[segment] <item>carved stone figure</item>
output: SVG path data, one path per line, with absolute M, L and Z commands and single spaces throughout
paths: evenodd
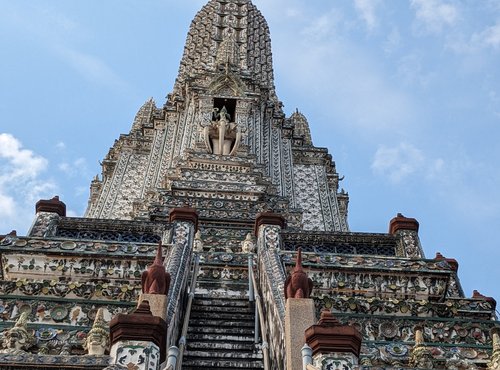
M 254 253 L 255 249 L 255 244 L 252 237 L 251 233 L 248 233 L 246 236 L 245 240 L 241 243 L 242 252 L 245 253 L 249 254 L 250 253 Z
M 142 290 L 144 294 L 160 294 L 167 295 L 169 289 L 170 283 L 171 278 L 169 273 L 167 273 L 163 264 L 162 249 L 162 245 L 160 241 L 158 248 L 156 257 L 154 262 L 147 270 L 143 272 L 142 277 Z
M 476 370 L 478 369 L 476 365 L 469 360 L 465 359 L 451 359 L 446 362 L 446 369 L 449 370 Z
M 285 283 L 285 298 L 309 298 L 311 293 L 313 289 L 313 282 L 307 275 L 304 271 L 302 267 L 302 253 L 299 247 L 297 257 L 296 264 L 291 274 L 287 279 Z
M 238 45 L 236 41 L 235 34 L 234 30 L 228 30 L 228 34 L 224 38 L 218 49 L 216 59 L 216 66 L 224 66 L 226 69 L 226 73 L 228 72 L 230 67 L 239 68 L 240 59 L 239 54 Z
M 13 354 L 14 355 L 25 353 L 34 343 L 34 339 L 33 335 L 27 330 L 28 312 L 23 312 L 20 316 L 15 325 L 15 326 L 9 329 L 4 332 L 3 337 L 2 344 L 3 348 L 0 352 L 1 353 Z
M 208 126 L 204 127 L 204 132 L 203 134 L 206 146 L 212 154 L 225 155 L 233 155 L 239 147 L 241 140 L 241 131 L 235 122 L 231 122 L 231 118 L 227 111 L 225 105 L 219 112 L 217 108 L 214 109 L 214 121 Z
M 488 364 L 488 369 L 491 370 L 500 370 L 500 328 L 497 327 L 491 330 L 492 344 L 493 350 L 490 361 Z
M 92 328 L 89 332 L 86 339 L 83 347 L 87 350 L 89 355 L 103 356 L 108 349 L 109 345 L 109 330 L 107 325 L 104 319 L 104 315 L 103 308 L 99 308 L 96 315 Z
M 204 244 L 201 238 L 201 232 L 202 231 L 198 230 L 195 235 L 195 238 L 193 247 L 193 251 L 197 253 L 201 253 L 203 251 L 204 245 Z
M 431 351 L 424 345 L 423 330 L 422 326 L 416 326 L 414 332 L 415 330 L 415 345 L 411 352 L 410 359 L 410 365 L 417 368 L 428 369 L 434 369 L 433 358 Z

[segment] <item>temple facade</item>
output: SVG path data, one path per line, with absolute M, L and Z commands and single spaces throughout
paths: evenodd
M 150 98 L 138 111 L 129 133 L 119 136 L 102 162 L 102 173 L 91 181 L 88 207 L 83 218 L 67 217 L 65 204 L 57 197 L 37 202 L 33 225 L 25 237 L 12 232 L 0 237 L 1 270 L 0 275 L 0 369 L 127 369 L 131 370 L 188 369 L 357 369 L 500 369 L 500 342 L 495 299 L 476 293 L 467 298 L 460 285 L 457 260 L 438 254 L 427 258 L 418 236 L 419 222 L 399 214 L 388 223 L 388 233 L 351 232 L 348 222 L 348 193 L 339 186 L 340 178 L 329 150 L 314 146 L 307 118 L 298 111 L 287 117 L 275 92 L 270 33 L 265 18 L 250 0 L 210 0 L 196 15 L 190 27 L 174 88 L 162 106 Z

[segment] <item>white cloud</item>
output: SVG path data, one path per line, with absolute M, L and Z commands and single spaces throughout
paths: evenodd
M 407 142 L 403 142 L 395 146 L 380 146 L 375 153 L 371 167 L 374 174 L 378 176 L 385 176 L 389 182 L 397 185 L 402 183 L 417 188 L 421 192 L 445 202 L 446 206 L 468 215 L 468 217 L 489 215 L 496 218 L 500 204 L 500 198 L 495 190 L 500 180 L 497 169 L 488 164 L 470 158 L 457 147 L 444 158 L 434 156 Z M 474 196 L 463 196 L 467 194 Z M 482 179 L 478 183 L 477 179 Z
M 52 197 L 56 188 L 55 183 L 51 180 L 41 178 L 41 174 L 45 171 L 48 165 L 48 161 L 44 158 L 27 149 L 23 148 L 21 143 L 13 135 L 3 132 L 0 137 L 0 232 L 7 232 L 13 229 L 25 227 L 33 216 L 34 203 L 42 197 Z
M 423 152 L 414 146 L 404 142 L 395 147 L 389 147 L 383 146 L 379 147 L 375 154 L 372 164 L 372 169 L 376 174 L 388 176 L 391 182 L 398 183 L 410 176 L 414 174 L 421 169 L 425 162 L 425 158 Z
M 126 88 L 127 84 L 103 59 L 96 55 L 78 50 L 76 46 L 85 33 L 78 23 L 64 14 L 53 9 L 44 8 L 39 5 L 26 7 L 22 12 L 16 7 L 7 7 L 0 12 L 0 23 L 8 24 L 18 32 L 23 33 L 36 42 L 37 46 L 41 46 L 62 60 L 91 83 L 119 90 Z
M 500 49 L 500 22 L 495 25 L 490 27 L 479 33 L 474 34 L 472 37 L 472 42 L 475 44 L 479 44 L 486 47 L 491 47 L 495 49 Z
M 9 219 L 14 215 L 15 211 L 15 202 L 13 198 L 5 194 L 2 194 L 2 190 L 0 187 L 0 219 Z M 7 230 L 0 230 L 0 234 L 1 233 L 7 232 Z
M 442 31 L 445 26 L 452 26 L 459 20 L 459 12 L 457 7 L 442 0 L 411 0 L 411 6 L 415 9 L 417 20 L 424 26 L 425 30 L 431 33 L 438 33 Z
M 428 86 L 432 78 L 432 74 L 424 71 L 423 63 L 421 55 L 414 53 L 406 55 L 399 60 L 397 68 L 397 74 L 398 80 L 405 84 L 409 86 L 418 86 L 424 88 Z
M 295 8 L 287 8 L 285 12 L 286 16 L 291 18 L 295 18 L 301 15 L 301 11 L 299 9 Z
M 379 0 L 354 0 L 355 7 L 358 12 L 360 17 L 362 18 L 365 23 L 369 32 L 376 28 L 378 21 L 376 15 L 376 8 L 379 4 Z
M 75 194 L 79 196 L 88 194 L 89 192 L 89 187 L 87 186 L 80 186 L 75 188 Z
M 88 179 L 89 176 L 87 163 L 85 158 L 79 158 L 70 163 L 68 162 L 63 162 L 58 165 L 58 169 L 63 172 L 70 177 L 74 177 L 78 175 Z
M 90 82 L 118 89 L 126 88 L 126 83 L 115 73 L 113 69 L 108 66 L 103 60 L 96 56 L 89 54 L 64 46 L 56 46 L 55 49 L 58 54 L 74 69 Z
M 317 40 L 323 39 L 327 38 L 334 33 L 338 20 L 339 15 L 335 12 L 329 12 L 331 13 L 324 14 L 316 18 L 312 21 L 303 29 L 302 34 L 309 38 Z
M 393 27 L 386 40 L 384 44 L 384 51 L 388 54 L 390 54 L 396 50 L 401 44 L 401 36 L 399 31 L 397 27 Z
M 0 136 L 0 158 L 6 159 L 6 163 L 2 163 L 2 174 L 0 177 L 0 184 L 5 181 L 7 176 L 12 179 L 21 177 L 30 178 L 34 178 L 47 167 L 48 162 L 45 158 L 35 155 L 31 150 L 23 149 L 21 143 L 11 135 L 3 132 Z
M 56 144 L 56 148 L 61 151 L 64 151 L 66 148 L 66 144 L 64 142 L 60 141 Z
M 500 94 L 493 90 L 490 90 L 488 94 L 490 102 L 490 106 L 493 113 L 496 117 L 500 118 Z
M 330 117 L 330 122 L 339 123 L 343 122 L 352 128 L 357 127 L 370 134 L 386 132 L 386 130 L 402 127 L 411 122 L 414 116 L 414 105 L 408 94 L 390 83 L 385 74 L 364 50 L 346 40 L 329 38 L 307 41 L 300 45 L 301 53 L 296 53 L 296 49 L 283 49 L 280 54 L 275 60 L 278 69 L 283 74 L 288 75 L 288 83 L 295 89 L 300 89 L 310 105 L 316 105 L 310 108 Z

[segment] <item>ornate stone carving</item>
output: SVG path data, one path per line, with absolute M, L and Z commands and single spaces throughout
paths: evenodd
M 104 355 L 108 350 L 110 342 L 109 337 L 109 329 L 107 324 L 104 320 L 104 309 L 99 307 L 92 327 L 88 334 L 84 344 L 84 347 L 89 355 L 93 355 L 100 356 Z
M 296 264 L 291 274 L 287 279 L 285 283 L 285 299 L 292 298 L 309 298 L 313 289 L 313 282 L 307 275 L 304 271 L 302 267 L 302 253 L 300 248 L 299 248 L 297 256 Z
M 162 246 L 161 241 L 158 246 L 157 254 L 153 264 L 142 274 L 142 290 L 144 294 L 158 294 L 167 295 L 168 293 L 171 278 L 169 273 L 165 269 L 163 262 L 162 251 Z
M 232 117 L 227 112 L 226 107 L 223 107 L 219 112 L 216 107 L 214 111 L 214 119 L 211 124 L 203 128 L 204 132 L 204 140 L 208 150 L 211 153 L 219 155 L 233 155 L 238 150 L 241 140 L 241 130 L 235 122 L 231 121 Z
M 31 332 L 27 329 L 28 316 L 28 312 L 23 312 L 18 319 L 14 327 L 7 330 L 3 333 L 2 346 L 3 348 L 0 353 L 5 353 L 15 355 L 23 354 L 34 344 L 35 340 Z
M 434 363 L 432 359 L 432 354 L 430 350 L 424 345 L 423 332 L 423 327 L 416 327 L 414 331 L 415 331 L 415 344 L 412 350 L 409 362 L 411 366 L 418 368 L 429 369 L 434 369 Z
M 193 251 L 197 253 L 201 253 L 204 249 L 204 244 L 201 237 L 201 232 L 202 231 L 198 230 L 195 235 L 195 237 L 193 245 Z
M 255 251 L 255 244 L 251 233 L 248 233 L 246 236 L 245 240 L 242 242 L 241 243 L 241 249 L 243 253 L 248 253 L 246 254 L 254 253 Z
M 500 370 L 500 328 L 496 327 L 491 330 L 492 344 L 492 352 L 489 363 L 488 364 L 488 369 L 491 370 Z

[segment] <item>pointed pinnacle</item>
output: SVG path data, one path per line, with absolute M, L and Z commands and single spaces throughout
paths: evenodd
M 162 244 L 160 240 L 158 247 L 156 256 L 153 264 L 162 266 L 163 264 L 162 248 Z
M 302 269 L 302 249 L 300 248 L 298 248 L 298 253 L 296 261 L 296 265 L 294 270 L 299 271 L 303 270 Z

